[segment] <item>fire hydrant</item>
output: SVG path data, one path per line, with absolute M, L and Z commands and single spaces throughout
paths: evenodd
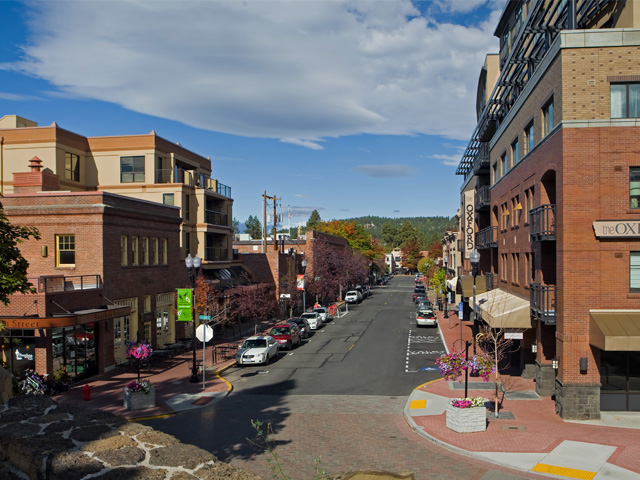
M 85 401 L 87 401 L 91 400 L 91 389 L 92 389 L 91 385 L 87 384 L 83 387 L 82 392 L 83 390 L 83 397 Z

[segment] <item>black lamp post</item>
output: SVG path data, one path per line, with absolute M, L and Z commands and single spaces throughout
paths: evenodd
M 474 356 L 476 353 L 476 337 L 477 331 L 476 304 L 476 278 L 478 274 L 480 258 L 479 252 L 475 248 L 469 255 L 470 262 L 472 266 L 472 273 L 474 282 L 473 285 L 473 330 L 472 328 L 473 336 L 473 350 Z
M 306 259 L 303 259 L 301 262 L 303 277 L 303 313 L 306 312 L 306 276 L 305 278 L 306 273 L 306 269 L 307 263 Z
M 448 257 L 446 254 L 443 259 L 444 263 L 445 276 L 444 281 L 445 285 L 444 306 L 445 306 L 444 311 L 444 318 L 449 318 L 448 312 L 448 308 L 447 287 L 447 276 L 448 268 L 447 270 L 448 262 Z
M 195 383 L 199 382 L 198 370 L 196 363 L 196 348 L 195 305 L 195 298 L 196 280 L 201 263 L 201 259 L 197 254 L 193 258 L 189 253 L 185 260 L 185 265 L 189 273 L 190 278 L 192 282 L 192 311 L 193 333 L 193 358 L 192 371 L 190 379 L 190 383 Z

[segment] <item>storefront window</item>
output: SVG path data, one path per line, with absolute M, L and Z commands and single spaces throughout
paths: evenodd
M 88 324 L 69 328 L 59 328 L 53 329 L 52 335 L 53 339 L 53 369 L 54 371 L 66 366 L 68 374 L 73 378 L 83 378 L 94 375 L 98 372 L 96 342 L 94 324 Z

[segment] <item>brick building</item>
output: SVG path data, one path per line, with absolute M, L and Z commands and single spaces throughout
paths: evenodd
M 494 35 L 500 38 L 500 54 L 488 56 L 479 78 L 477 105 L 478 123 L 456 173 L 465 177 L 461 190 L 463 246 L 466 272 L 470 271 L 469 253 L 475 248 L 481 255 L 479 268 L 489 291 L 479 296 L 482 319 L 494 328 L 503 328 L 514 337 L 519 350 L 512 360 L 527 374 L 534 375 L 539 395 L 555 395 L 557 413 L 567 419 L 598 418 L 603 410 L 640 410 L 640 231 L 640 196 L 640 5 L 636 2 L 593 1 L 530 1 L 507 2 Z
M 42 235 L 40 240 L 30 240 L 19 247 L 30 264 L 28 273 L 39 293 L 33 295 L 14 295 L 8 307 L 0 307 L 0 315 L 8 328 L 3 333 L 3 359 L 15 372 L 34 365 L 40 373 L 49 373 L 65 363 L 73 375 L 87 375 L 105 371 L 126 360 L 124 347 L 126 340 L 145 340 L 158 348 L 194 334 L 192 322 L 175 322 L 175 288 L 190 286 L 190 281 L 183 260 L 188 253 L 203 258 L 201 273 L 218 282 L 239 262 L 233 260 L 230 189 L 210 178 L 211 161 L 151 133 L 147 135 L 112 137 L 84 137 L 52 125 L 39 128 L 36 123 L 16 116 L 5 116 L 0 121 L 0 191 L 6 215 L 13 224 L 36 226 Z

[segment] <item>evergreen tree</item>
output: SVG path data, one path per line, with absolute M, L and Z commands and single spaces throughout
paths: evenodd
M 248 233 L 252 239 L 261 239 L 263 234 L 262 227 L 261 223 L 258 218 L 250 215 L 245 223 L 245 233 Z
M 398 228 L 394 224 L 387 220 L 382 226 L 381 234 L 383 242 L 387 249 L 392 249 L 398 245 Z
M 234 217 L 232 221 L 232 226 L 234 235 L 238 234 L 240 233 L 239 228 L 239 221 Z
M 314 210 L 311 214 L 311 215 L 306 225 L 307 230 L 311 229 L 315 229 L 322 221 L 320 215 L 317 210 Z
M 30 238 L 39 239 L 40 237 L 38 230 L 33 227 L 21 227 L 12 225 L 4 214 L 2 204 L 0 204 L 0 260 L 0 302 L 6 305 L 9 303 L 9 296 L 15 293 L 35 293 L 35 288 L 27 281 L 27 271 L 29 264 L 27 260 L 23 257 L 17 245 Z

